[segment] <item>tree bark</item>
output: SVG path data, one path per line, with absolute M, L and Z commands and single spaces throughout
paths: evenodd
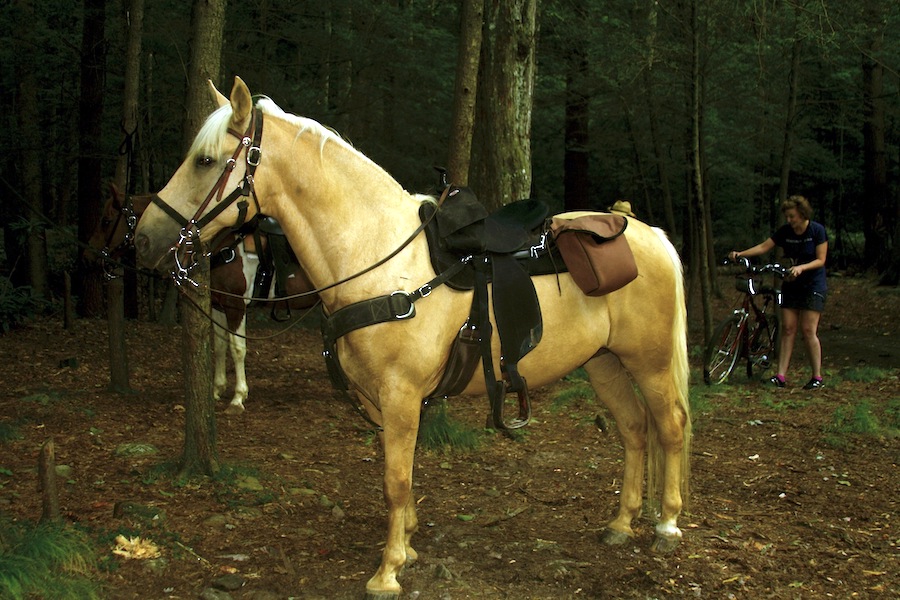
M 78 240 L 86 244 L 99 223 L 102 206 L 102 119 L 106 61 L 105 21 L 106 17 L 106 0 L 84 0 L 84 18 L 81 53 L 81 90 L 79 104 L 78 214 Z M 98 316 L 102 314 L 103 301 L 101 272 L 85 265 L 79 278 L 82 316 Z
M 216 428 L 215 405 L 212 392 L 212 374 L 209 281 L 209 260 L 205 244 L 199 256 L 196 271 L 192 276 L 199 287 L 182 286 L 187 302 L 183 302 L 183 351 L 185 394 L 186 398 L 184 447 L 180 465 L 180 477 L 189 477 L 196 474 L 211 475 L 219 469 L 216 445 Z M 187 107 L 183 133 L 186 150 L 190 146 L 205 118 L 214 107 L 208 92 L 207 80 L 217 81 L 219 73 L 224 24 L 225 0 L 195 0 L 192 16 L 192 53 L 186 103 Z
M 27 211 L 25 218 L 29 225 L 26 231 L 26 250 L 28 261 L 28 280 L 34 296 L 44 299 L 48 298 L 47 254 L 45 229 L 48 225 L 42 204 L 41 183 L 41 160 L 40 155 L 41 139 L 36 72 L 33 54 L 29 51 L 15 53 L 15 67 L 18 84 L 17 114 L 21 147 L 21 192 Z M 33 48 L 36 44 L 34 31 L 35 15 L 31 0 L 17 0 L 17 10 L 20 21 L 15 32 L 20 48 Z
M 531 156 L 531 135 L 532 105 L 536 63 L 535 58 L 537 27 L 537 0 L 511 0 L 488 3 L 485 11 L 486 34 L 483 38 L 478 90 L 477 117 L 475 132 L 477 154 L 474 189 L 486 207 L 495 208 L 530 196 L 532 179 Z
M 194 0 L 191 27 L 191 56 L 188 68 L 188 80 L 183 127 L 183 150 L 187 151 L 205 119 L 216 108 L 208 92 L 207 79 L 217 83 L 220 75 L 221 56 L 225 19 L 226 0 Z
M 42 503 L 42 510 L 41 521 L 59 522 L 61 518 L 56 471 L 55 446 L 52 438 L 43 444 L 39 453 L 38 470 Z
M 116 163 L 115 185 L 127 195 L 133 191 L 132 170 L 138 127 L 138 95 L 140 75 L 141 46 L 144 0 L 129 0 L 125 17 L 126 45 L 126 57 L 122 117 L 122 125 L 126 138 L 123 145 L 126 152 L 120 152 Z M 126 280 L 121 269 L 117 269 L 117 277 L 107 282 L 107 310 L 110 377 L 109 389 L 119 393 L 131 392 L 129 377 L 127 346 L 125 339 L 125 295 Z M 134 277 L 127 280 L 136 285 Z
M 778 202 L 770 214 L 770 227 L 774 227 L 780 217 L 778 208 L 784 200 L 788 197 L 789 191 L 791 163 L 793 148 L 794 129 L 797 112 L 797 104 L 799 81 L 800 62 L 802 46 L 802 42 L 795 30 L 796 38 L 792 44 L 791 55 L 791 68 L 789 78 L 789 90 L 787 110 L 785 121 L 778 196 Z
M 193 276 L 197 289 L 189 284 L 182 286 L 185 295 L 182 304 L 182 361 L 185 366 L 184 375 L 185 401 L 185 433 L 183 451 L 179 466 L 179 478 L 189 478 L 196 475 L 213 475 L 218 471 L 219 465 L 216 442 L 217 430 L 212 382 L 211 337 L 209 282 L 209 260 L 206 255 L 207 249 L 204 244 L 202 255 Z
M 697 0 L 692 0 L 690 6 L 691 50 L 691 143 L 692 203 L 693 223 L 696 228 L 693 238 L 697 243 L 696 251 L 692 255 L 693 269 L 697 269 L 700 283 L 704 331 L 704 347 L 711 335 L 713 323 L 712 315 L 708 234 L 708 213 L 705 207 L 704 175 L 702 161 L 701 113 L 701 91 L 702 81 L 700 67 L 700 27 L 697 11 Z
M 457 60 L 452 118 L 447 167 L 450 182 L 460 185 L 468 185 L 478 83 L 478 68 L 481 49 L 484 18 L 484 0 L 463 0 L 460 21 L 460 36 Z
M 590 161 L 589 144 L 590 140 L 589 99 L 585 88 L 588 75 L 588 61 L 583 47 L 571 47 L 568 52 L 566 65 L 564 167 L 564 210 L 586 210 L 590 208 Z
M 883 82 L 883 66 L 876 60 L 868 57 L 877 55 L 880 44 L 877 34 L 870 44 L 870 56 L 863 56 L 863 100 L 864 194 L 868 204 L 863 212 L 864 222 L 865 247 L 864 251 L 865 263 L 868 267 L 875 267 L 878 272 L 885 272 L 890 262 L 890 247 L 888 238 L 895 216 L 889 208 L 889 195 L 887 179 L 887 165 L 885 143 L 885 114 Z

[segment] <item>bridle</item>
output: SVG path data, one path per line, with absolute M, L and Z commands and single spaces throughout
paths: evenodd
M 232 204 L 238 202 L 239 215 L 231 230 L 238 231 L 247 223 L 248 196 L 252 196 L 257 208 L 253 220 L 261 217 L 261 209 L 254 185 L 254 173 L 260 162 L 262 154 L 260 144 L 263 127 L 263 112 L 254 107 L 247 131 L 242 135 L 230 127 L 227 132 L 240 140 L 231 157 L 226 162 L 224 170 L 192 218 L 188 220 L 155 193 L 150 200 L 182 226 L 178 240 L 170 249 L 174 256 L 175 268 L 171 274 L 176 286 L 189 283 L 197 289 L 201 286 L 191 278 L 191 273 L 198 265 L 194 247 L 202 229 Z M 322 287 L 288 297 L 288 299 L 319 294 L 355 279 L 381 266 L 398 254 L 423 232 L 436 213 L 436 210 L 414 230 L 411 235 L 389 254 L 360 271 Z M 410 307 L 404 318 L 413 316 L 412 303 L 419 298 L 429 295 L 434 287 L 443 283 L 458 269 L 463 268 L 461 264 L 448 272 L 443 273 L 410 294 L 395 291 L 394 296 L 402 295 Z M 247 168 L 240 184 L 223 200 L 224 189 L 240 155 L 246 149 Z M 437 203 L 439 207 L 451 188 L 446 185 Z M 204 216 L 203 213 L 216 196 L 217 206 Z
M 133 246 L 133 241 L 138 219 L 130 194 L 126 196 L 125 202 L 117 213 L 116 219 L 107 235 L 103 249 L 99 251 L 101 263 L 105 278 L 109 281 L 120 276 L 114 271 L 118 264 L 117 257 Z M 115 247 L 110 249 L 110 244 L 123 218 L 126 224 L 127 230 L 121 242 Z
M 256 215 L 260 215 L 260 208 L 254 185 L 254 175 L 261 159 L 260 143 L 263 129 L 263 117 L 260 109 L 253 109 L 247 130 L 243 134 L 229 127 L 228 132 L 240 141 L 231 156 L 226 162 L 223 171 L 191 219 L 186 219 L 175 209 L 156 194 L 152 196 L 151 201 L 182 226 L 178 241 L 169 249 L 173 254 L 175 265 L 172 276 L 177 286 L 188 282 L 195 287 L 200 287 L 198 283 L 191 278 L 191 274 L 198 264 L 195 247 L 200 236 L 201 229 L 210 223 L 229 207 L 236 202 L 239 212 L 236 222 L 231 229 L 238 230 L 247 222 L 248 202 L 247 197 L 252 197 L 256 206 Z M 223 199 L 225 188 L 240 154 L 246 150 L 246 167 L 244 177 L 234 190 Z M 215 197 L 217 205 L 205 215 L 202 215 Z

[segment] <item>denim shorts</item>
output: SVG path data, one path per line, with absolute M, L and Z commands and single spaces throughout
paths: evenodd
M 799 310 L 809 310 L 819 312 L 823 312 L 827 294 L 826 292 L 806 291 L 800 291 L 795 293 L 784 293 L 781 305 L 784 308 Z

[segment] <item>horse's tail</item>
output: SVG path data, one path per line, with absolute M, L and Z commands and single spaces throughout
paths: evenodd
M 670 367 L 679 406 L 683 410 L 685 417 L 681 458 L 682 465 L 681 494 L 686 509 L 690 495 L 690 460 L 692 436 L 692 427 L 689 398 L 689 380 L 690 374 L 688 356 L 686 298 L 682 264 L 679 255 L 665 233 L 661 229 L 653 227 L 654 232 L 659 235 L 672 262 L 674 273 L 674 288 L 671 293 L 675 309 L 671 330 L 672 355 Z M 664 479 L 665 456 L 662 448 L 658 441 L 656 427 L 648 412 L 648 497 L 653 503 L 659 496 Z

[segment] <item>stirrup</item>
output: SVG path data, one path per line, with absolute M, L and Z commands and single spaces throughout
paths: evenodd
M 531 408 L 530 399 L 527 386 L 523 377 L 521 388 L 517 392 L 519 412 L 518 416 L 507 422 L 504 417 L 504 400 L 508 392 L 508 386 L 506 381 L 497 381 L 493 393 L 489 394 L 491 405 L 491 414 L 494 427 L 499 430 L 508 430 L 517 429 L 525 426 L 530 422 L 531 414 Z

